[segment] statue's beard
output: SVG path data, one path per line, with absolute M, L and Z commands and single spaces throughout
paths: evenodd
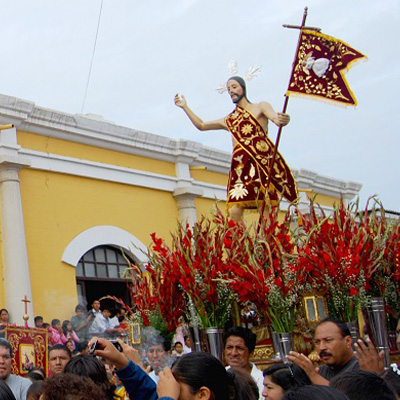
M 240 102 L 242 98 L 246 97 L 245 96 L 244 92 L 242 95 L 235 95 L 238 97 L 230 97 L 232 98 L 232 102 L 236 104 Z

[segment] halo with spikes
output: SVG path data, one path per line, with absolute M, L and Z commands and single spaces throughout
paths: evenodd
M 244 77 L 246 81 L 250 81 L 258 76 L 261 72 L 261 66 L 259 65 L 250 66 Z M 231 59 L 228 64 L 228 68 L 230 75 L 230 76 L 237 75 L 238 71 L 238 64 L 236 60 L 232 59 Z M 220 85 L 216 90 L 221 94 L 227 91 L 227 89 L 226 82 L 225 82 L 220 84 Z

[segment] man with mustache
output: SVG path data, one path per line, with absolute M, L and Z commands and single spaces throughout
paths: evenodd
M 315 349 L 324 363 L 322 367 L 316 368 L 311 361 L 303 354 L 292 351 L 287 358 L 294 363 L 300 366 L 307 374 L 313 384 L 324 385 L 329 385 L 329 381 L 335 377 L 349 371 L 358 371 L 360 367 L 351 347 L 352 343 L 350 332 L 346 324 L 335 318 L 328 317 L 319 323 L 315 330 L 314 339 Z
M 268 102 L 251 103 L 247 98 L 245 81 L 242 77 L 234 76 L 227 81 L 227 89 L 232 101 L 236 106 L 235 110 L 226 117 L 213 121 L 205 122 L 194 113 L 188 106 L 184 96 L 175 95 L 175 104 L 185 112 L 195 127 L 201 131 L 212 130 L 228 130 L 232 134 L 234 146 L 227 190 L 227 202 L 228 208 L 232 208 L 231 218 L 238 221 L 242 219 L 242 209 L 259 209 L 264 200 L 270 167 L 270 162 L 274 149 L 274 145 L 268 137 L 268 121 L 271 120 L 276 126 L 286 126 L 290 121 L 289 115 L 282 113 L 276 113 Z M 290 202 L 294 202 L 297 198 L 296 185 L 292 173 L 281 155 L 277 153 L 269 188 L 269 199 L 272 205 L 277 205 L 278 197 L 277 191 Z

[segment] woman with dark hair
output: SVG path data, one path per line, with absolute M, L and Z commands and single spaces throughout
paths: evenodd
M 349 398 L 343 393 L 335 389 L 328 386 L 310 385 L 306 385 L 295 390 L 287 392 L 282 400 L 349 400 Z
M 15 396 L 14 395 L 8 385 L 1 379 L 0 380 L 0 399 L 3 400 L 16 400 Z
M 286 364 L 276 364 L 265 369 L 263 373 L 264 377 L 264 389 L 262 394 L 266 400 L 281 400 L 287 391 L 295 389 L 301 386 L 312 384 L 305 372 L 301 368 L 296 365 Z
M 80 340 L 76 333 L 72 328 L 72 326 L 71 321 L 67 320 L 64 320 L 62 324 L 62 328 L 63 334 L 61 338 L 64 344 L 68 342 L 68 341 L 72 341 L 74 345 L 74 349 L 76 349 L 78 344 L 79 344 Z
M 164 368 L 160 373 L 160 378 L 157 388 L 159 399 L 171 398 L 177 400 L 199 399 L 204 400 L 255 400 L 255 395 L 250 385 L 243 387 L 247 383 L 242 379 L 240 374 L 233 373 L 229 374 L 219 360 L 210 354 L 206 353 L 197 352 L 186 354 L 179 358 L 173 366 L 172 371 L 168 368 Z
M 64 373 L 70 373 L 75 375 L 82 376 L 89 378 L 101 388 L 107 399 L 112 400 L 114 399 L 114 392 L 116 387 L 108 379 L 106 370 L 104 366 L 95 356 L 89 355 L 77 355 L 69 361 L 65 368 Z

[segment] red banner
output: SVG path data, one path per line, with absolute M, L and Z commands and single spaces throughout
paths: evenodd
M 46 374 L 48 370 L 48 334 L 46 330 L 42 329 L 15 327 L 6 327 L 5 332 L 5 337 L 10 343 L 12 347 L 14 355 L 12 359 L 11 372 L 16 375 L 25 376 L 32 367 L 34 366 L 43 368 Z
M 354 49 L 344 42 L 335 38 L 315 31 L 303 30 L 301 33 L 301 39 L 288 89 L 286 95 L 305 96 L 310 96 L 316 99 L 336 102 L 344 106 L 353 105 L 357 105 L 357 100 L 350 89 L 343 74 L 357 61 L 361 59 L 366 59 L 366 56 Z

